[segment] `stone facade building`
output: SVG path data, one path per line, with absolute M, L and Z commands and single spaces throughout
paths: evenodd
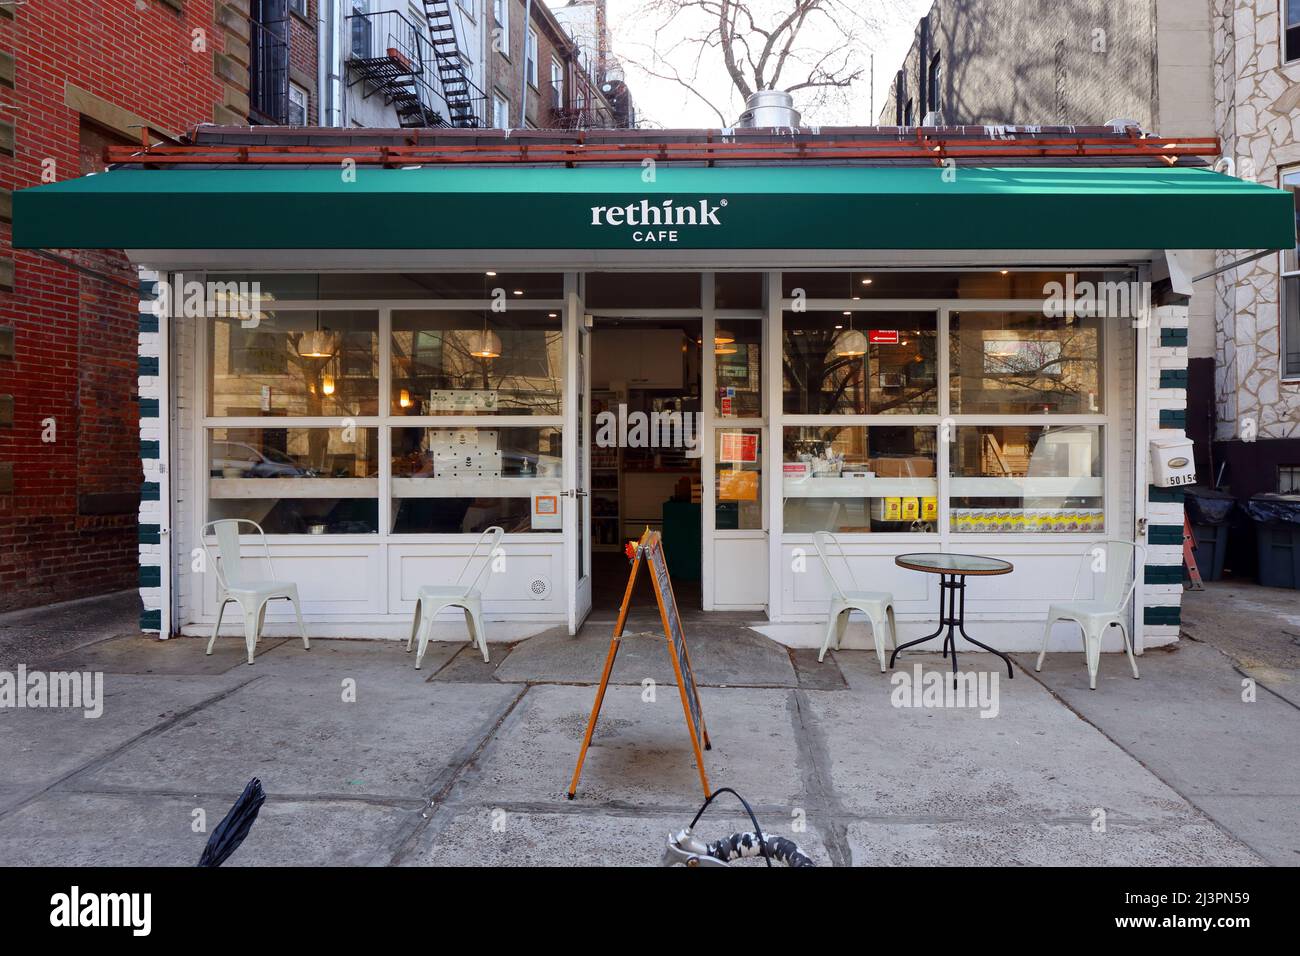
M 1124 120 L 1165 135 L 1222 137 L 1221 168 L 1242 178 L 1284 187 L 1300 184 L 1300 0 L 1085 0 L 1064 4 L 1041 0 L 937 0 L 925 18 L 887 96 L 879 121 L 889 125 L 1101 124 Z M 1286 298 L 1282 276 L 1298 267 L 1293 254 L 1273 254 L 1195 284 L 1190 303 L 1186 429 L 1195 442 L 1198 465 L 1207 484 L 1222 477 L 1237 496 L 1296 488 L 1300 481 L 1300 277 L 1285 282 L 1297 292 Z M 1188 256 L 1191 275 L 1203 275 L 1251 254 L 1253 249 Z

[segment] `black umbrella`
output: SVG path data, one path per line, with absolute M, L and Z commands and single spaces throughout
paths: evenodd
M 198 864 L 199 867 L 218 867 L 227 860 L 246 838 L 266 797 L 260 780 L 254 777 L 247 785 L 230 810 L 213 831 Z

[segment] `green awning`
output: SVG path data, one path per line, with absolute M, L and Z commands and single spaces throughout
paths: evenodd
M 1289 193 L 1197 168 L 1103 167 L 926 168 L 916 167 L 662 167 L 652 176 L 640 167 L 499 167 L 358 168 L 350 179 L 335 167 L 180 170 L 125 169 L 17 191 L 13 197 L 14 246 L 25 248 L 242 249 L 984 249 L 1280 249 L 1295 244 L 1295 209 Z

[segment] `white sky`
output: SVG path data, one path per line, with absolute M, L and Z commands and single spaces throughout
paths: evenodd
M 634 61 L 648 62 L 647 46 L 653 44 L 662 52 L 684 36 L 685 29 L 672 36 L 653 37 L 654 22 L 647 20 L 641 8 L 644 0 L 607 0 L 612 52 L 625 62 L 626 77 L 642 126 L 675 127 L 718 127 L 719 115 L 676 82 L 647 75 Z M 859 55 L 865 72 L 841 102 L 810 109 L 796 92 L 796 107 L 802 108 L 804 125 L 873 125 L 897 70 L 911 43 L 917 21 L 932 6 L 932 0 L 860 0 L 863 9 L 875 8 L 882 23 L 874 37 L 863 36 Z M 707 51 L 700 86 L 723 110 L 730 125 L 743 109 L 738 92 L 728 100 L 733 87 L 721 63 L 717 49 Z M 812 53 L 832 46 L 836 37 L 809 30 L 800 43 Z M 684 75 L 692 70 L 693 54 L 670 56 L 670 60 Z M 874 51 L 874 109 L 869 108 L 869 82 L 866 67 Z M 763 0 L 753 0 L 756 13 Z M 793 77 L 785 75 L 782 85 Z

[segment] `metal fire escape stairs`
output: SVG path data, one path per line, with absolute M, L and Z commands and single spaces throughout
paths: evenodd
M 422 75 L 419 38 L 414 32 L 415 28 L 397 14 L 390 11 L 382 14 L 356 14 L 352 18 L 352 51 L 348 61 L 348 66 L 354 78 L 352 82 L 361 82 L 364 96 L 377 94 L 384 97 L 385 103 L 394 107 L 400 128 L 421 128 L 446 126 L 444 119 L 431 103 L 431 89 Z M 387 39 L 373 36 L 377 23 L 382 32 L 384 19 L 397 17 L 410 28 L 411 36 L 397 40 L 389 30 Z
M 474 87 L 457 38 L 451 0 L 422 0 L 436 61 L 436 66 L 449 112 L 448 126 L 462 128 L 476 128 L 484 125 L 474 108 Z

